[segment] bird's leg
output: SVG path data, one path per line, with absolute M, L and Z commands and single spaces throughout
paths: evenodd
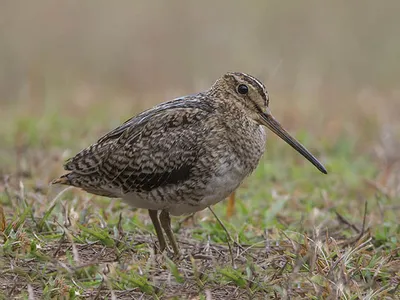
M 180 252 L 178 247 L 174 236 L 171 227 L 171 220 L 168 211 L 164 210 L 162 210 L 162 211 L 160 214 L 160 221 L 163 228 L 170 242 L 174 252 L 174 254 L 178 256 Z
M 232 217 L 234 212 L 235 200 L 235 192 L 232 192 L 229 197 L 227 208 L 227 211 L 226 216 L 228 219 Z
M 165 250 L 166 244 L 162 229 L 160 223 L 158 216 L 158 211 L 156 210 L 149 210 L 149 214 L 153 224 L 158 238 L 159 244 L 159 248 L 160 252 L 163 252 Z

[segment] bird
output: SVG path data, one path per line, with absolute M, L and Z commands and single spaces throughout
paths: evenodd
M 208 90 L 164 102 L 140 113 L 109 132 L 65 162 L 64 169 L 68 172 L 51 183 L 78 187 L 88 193 L 113 198 L 120 198 L 134 208 L 147 209 L 158 239 L 158 251 L 163 252 L 168 247 L 164 235 L 163 230 L 175 255 L 180 255 L 180 250 L 171 228 L 171 216 L 189 215 L 218 203 L 233 193 L 239 186 L 256 168 L 266 149 L 267 129 L 279 136 L 308 160 L 322 173 L 327 174 L 327 170 L 306 148 L 287 132 L 273 116 L 269 107 L 269 94 L 264 84 L 256 78 L 248 74 L 240 72 L 228 72 L 214 82 Z

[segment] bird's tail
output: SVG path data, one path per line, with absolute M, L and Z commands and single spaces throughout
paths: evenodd
M 82 189 L 86 191 L 87 192 L 97 195 L 113 198 L 118 197 L 118 194 L 115 194 L 115 192 L 105 189 L 100 186 L 97 186 L 90 183 L 89 179 L 84 176 L 80 176 L 80 175 L 73 172 L 71 172 L 63 175 L 57 179 L 53 180 L 50 184 L 59 184 L 77 187 Z
M 66 174 L 65 174 L 60 177 L 59 178 L 52 181 L 51 184 L 56 184 L 71 185 L 71 182 L 69 178 L 68 177 L 68 176 L 70 173 Z

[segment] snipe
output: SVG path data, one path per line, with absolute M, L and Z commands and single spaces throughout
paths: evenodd
M 103 196 L 121 198 L 134 207 L 148 210 L 158 238 L 160 251 L 164 251 L 166 244 L 162 228 L 165 232 L 175 253 L 180 253 L 171 228 L 170 215 L 181 215 L 199 211 L 224 199 L 234 191 L 240 184 L 256 167 L 265 150 L 266 137 L 265 126 L 284 140 L 307 159 L 323 173 L 328 173 L 323 165 L 304 147 L 284 130 L 272 115 L 269 109 L 269 96 L 264 85 L 254 77 L 243 73 L 227 73 L 215 82 L 209 90 L 160 104 L 128 120 L 122 125 L 103 136 L 98 141 L 67 161 L 64 167 L 70 172 L 52 182 L 78 187 L 90 193 Z

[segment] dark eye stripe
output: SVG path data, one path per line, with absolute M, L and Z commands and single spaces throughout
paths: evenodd
M 262 98 L 264 103 L 264 105 L 269 106 L 269 99 L 268 94 L 265 87 L 263 83 L 261 82 L 256 78 L 250 75 L 244 73 L 238 72 L 233 72 L 228 74 L 232 76 L 230 77 L 233 81 L 232 83 L 236 86 L 238 86 L 243 80 L 250 85 L 254 87 Z
M 246 82 L 255 87 L 263 99 L 265 104 L 267 105 L 267 101 L 268 101 L 265 93 L 265 89 L 263 85 L 258 80 L 253 77 L 246 74 L 243 78 Z

